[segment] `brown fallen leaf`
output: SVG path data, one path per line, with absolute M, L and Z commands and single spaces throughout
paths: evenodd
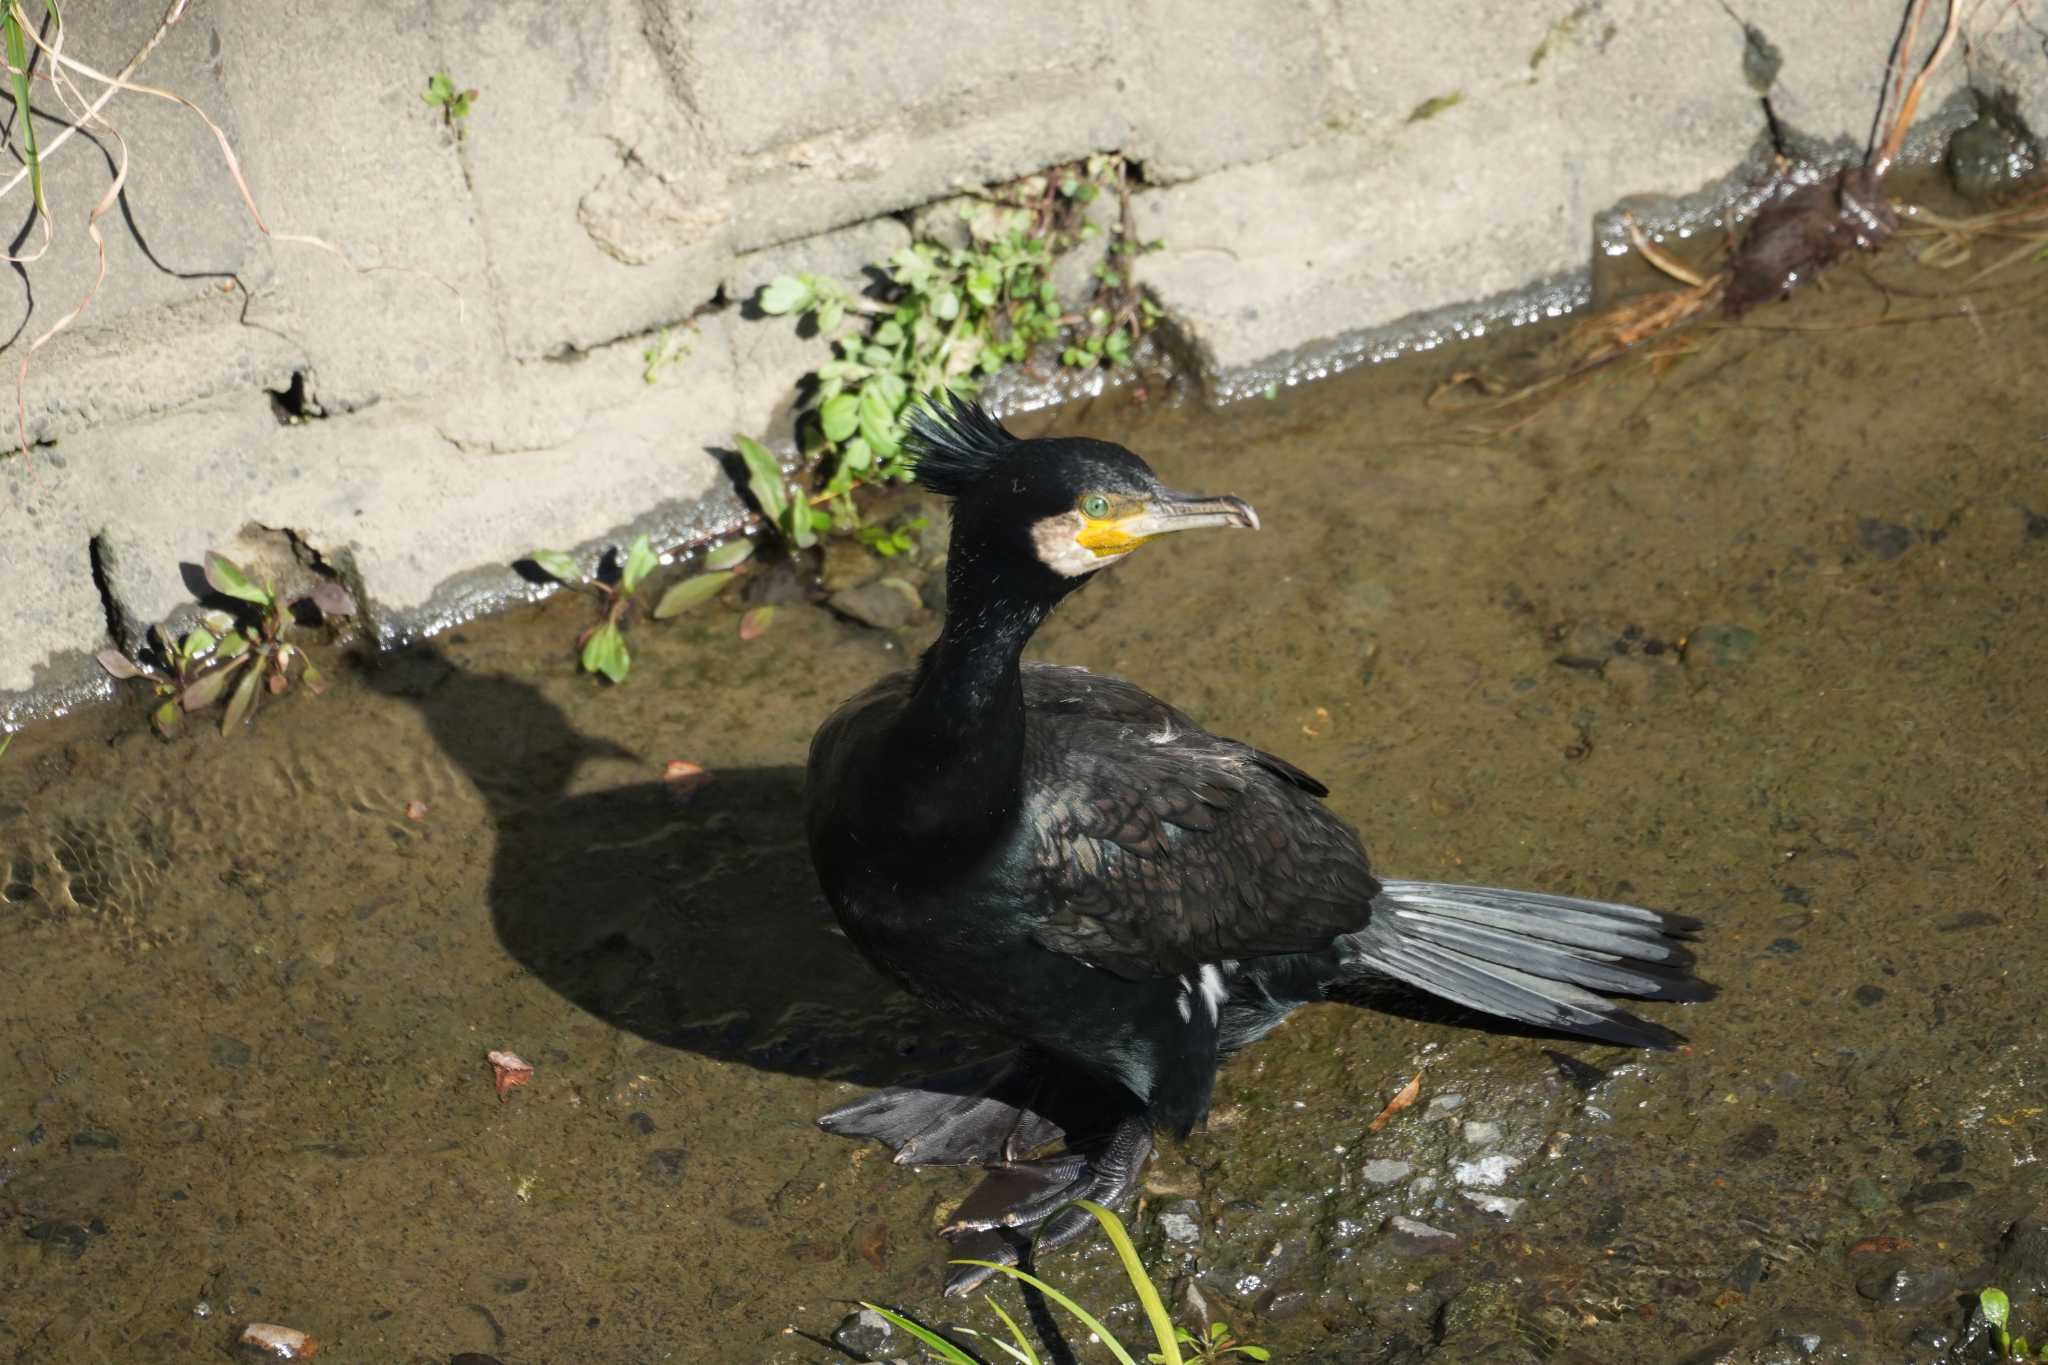
M 860 1231 L 856 1240 L 856 1248 L 863 1259 L 876 1271 L 882 1270 L 884 1255 L 887 1244 L 887 1225 L 877 1222 Z
M 534 1074 L 534 1068 L 511 1051 L 493 1050 L 486 1055 L 494 1074 L 494 1082 L 500 1101 L 504 1102 L 510 1090 L 530 1082 Z
M 428 804 L 418 800 L 409 800 L 404 807 L 405 817 L 415 822 L 423 820 L 429 811 Z
M 776 607 L 772 604 L 755 607 L 747 611 L 742 617 L 739 627 L 739 638 L 744 641 L 749 641 L 759 638 L 768 628 L 776 613 Z
M 1850 1256 L 1889 1253 L 1911 1248 L 1914 1244 L 1912 1240 L 1892 1235 L 1882 1235 L 1866 1238 L 1856 1243 L 1849 1250 Z
M 1417 1100 L 1424 1072 L 1419 1069 L 1408 1083 L 1395 1095 L 1368 1125 L 1368 1131 L 1375 1132 L 1382 1130 L 1395 1114 L 1413 1105 Z

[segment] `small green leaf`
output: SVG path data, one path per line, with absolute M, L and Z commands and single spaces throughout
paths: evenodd
M 731 569 L 751 558 L 756 548 L 753 541 L 743 538 L 737 538 L 713 549 L 704 558 L 704 568 L 708 570 L 726 570 Z
M 624 683 L 630 667 L 630 656 L 621 631 L 615 622 L 606 621 L 596 629 L 585 643 L 581 656 L 581 664 L 585 671 L 604 676 L 615 684 Z
M 621 588 L 623 593 L 630 595 L 660 564 L 659 556 L 653 551 L 649 535 L 642 534 L 632 542 L 621 571 Z
M 656 619 L 668 619 L 686 610 L 709 600 L 723 590 L 735 575 L 728 571 L 697 574 L 679 581 L 666 590 L 659 600 L 652 613 Z
M 742 617 L 739 628 L 739 635 L 742 640 L 750 641 L 757 638 L 765 632 L 774 619 L 776 608 L 773 604 L 754 607 L 746 612 Z
M 949 289 L 933 297 L 931 307 L 933 315 L 942 322 L 951 322 L 958 317 L 960 310 L 960 299 L 957 293 Z
M 187 713 L 202 710 L 216 703 L 236 673 L 242 670 L 248 655 L 200 675 L 184 688 L 178 698 L 181 708 Z
M 167 738 L 176 731 L 182 722 L 182 714 L 176 699 L 167 699 L 157 706 L 152 714 L 151 723 L 159 734 Z
M 583 575 L 576 561 L 566 553 L 552 550 L 535 550 L 528 556 L 529 560 L 549 576 L 565 584 L 569 584 L 579 581 Z
M 748 472 L 748 488 L 761 510 L 770 520 L 779 522 L 787 499 L 782 472 L 775 456 L 759 443 L 745 436 L 735 436 L 735 443 Z
M 877 1314 L 933 1351 L 948 1365 L 981 1365 L 972 1356 L 930 1330 L 891 1310 L 863 1300 L 862 1307 Z
M 250 649 L 250 640 L 240 631 L 231 631 L 221 637 L 217 656 L 224 661 L 239 657 Z
M 1979 1304 L 1985 1320 L 1995 1328 L 2004 1329 L 2008 1325 L 2010 1309 L 2009 1298 L 2003 1290 L 1995 1287 L 1991 1287 L 1980 1291 Z
M 188 663 L 202 657 L 215 648 L 219 642 L 213 634 L 203 628 L 196 628 L 185 636 L 181 643 L 180 656 L 182 661 Z
M 799 549 L 808 549 L 817 543 L 816 530 L 807 501 L 799 497 L 786 507 L 782 529 L 793 547 Z
M 785 275 L 776 277 L 760 291 L 758 302 L 763 312 L 773 315 L 783 315 L 806 310 L 811 307 L 815 299 L 815 291 L 805 279 L 796 276 Z
M 218 552 L 209 550 L 205 557 L 205 576 L 209 586 L 219 593 L 260 606 L 269 606 L 272 600 L 270 593 L 253 583 L 238 566 Z
M 109 648 L 101 651 L 94 656 L 97 663 L 114 679 L 125 680 L 143 676 L 144 671 L 115 649 Z
M 226 735 L 239 725 L 245 724 L 253 712 L 262 679 L 262 670 L 255 668 L 242 669 L 242 678 L 234 689 L 226 708 L 222 722 L 222 734 Z
M 819 331 L 829 335 L 837 330 L 844 318 L 845 304 L 843 300 L 837 297 L 823 299 L 817 310 L 817 320 Z
M 1233 1348 L 1250 1360 L 1258 1362 L 1268 1362 L 1271 1358 L 1271 1353 L 1267 1348 L 1253 1345 L 1246 1345 Z
M 827 439 L 835 443 L 841 442 L 851 436 L 857 428 L 859 419 L 858 400 L 854 395 L 842 393 L 824 403 L 819 409 L 821 425 Z

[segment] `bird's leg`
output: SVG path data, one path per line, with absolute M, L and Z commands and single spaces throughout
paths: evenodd
M 1085 1199 L 1119 1210 L 1131 1197 L 1153 1145 L 1149 1119 L 1143 1114 L 1128 1114 L 1119 1119 L 1104 1141 L 1090 1153 L 1069 1153 L 1037 1161 L 1007 1162 L 995 1167 L 964 1203 L 942 1233 L 963 1258 L 1018 1265 L 1026 1246 L 1020 1233 L 1033 1233 L 1029 1246 L 1034 1254 L 1066 1245 L 1083 1236 L 1096 1222 L 1088 1211 L 1070 1206 L 1074 1200 Z M 957 1266 L 949 1273 L 944 1290 L 950 1294 L 966 1293 L 995 1273 L 986 1267 Z

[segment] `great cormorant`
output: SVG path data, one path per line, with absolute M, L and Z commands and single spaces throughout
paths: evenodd
M 1030 1232 L 1041 1249 L 1078 1238 L 1093 1222 L 1068 1202 L 1084 1196 L 1116 1207 L 1132 1192 L 1157 1127 L 1183 1137 L 1208 1114 L 1217 1062 L 1340 985 L 1387 977 L 1490 1015 L 1621 1044 L 1668 1048 L 1678 1035 L 1622 1011 L 1607 995 L 1690 1001 L 1707 996 L 1680 941 L 1697 922 L 1620 904 L 1495 889 L 1375 878 L 1356 833 L 1322 803 L 1326 786 L 1284 759 L 1206 732 L 1186 715 L 1126 681 L 1019 659 L 1028 639 L 1067 594 L 1147 541 L 1175 530 L 1260 525 L 1243 500 L 1172 493 L 1123 446 L 1078 438 L 1017 439 L 972 402 L 941 396 L 911 419 L 917 481 L 954 501 L 944 629 L 914 671 L 889 676 L 846 703 L 816 732 L 806 776 L 807 831 L 819 879 L 847 935 L 878 968 L 938 1009 L 991 1027 L 1022 1045 L 1005 1058 L 864 1097 L 820 1118 L 828 1132 L 883 1140 L 904 1164 L 975 1164 L 991 1172 L 943 1231 L 963 1255 L 1014 1264 Z M 947 1282 L 957 1292 L 986 1276 L 963 1268 Z M 1068 1151 L 1033 1156 L 1064 1135 Z

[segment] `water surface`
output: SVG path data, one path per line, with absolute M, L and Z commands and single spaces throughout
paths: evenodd
M 1975 1286 L 2001 1278 L 2034 1336 L 2048 1332 L 2042 1150 L 2048 1143 L 2042 1027 L 2048 552 L 2048 265 L 2012 270 L 1961 312 L 1898 252 L 1661 363 L 1619 365 L 1531 415 L 1431 411 L 1424 400 L 1450 371 L 1511 362 L 1540 332 L 1413 358 L 1216 413 L 1108 397 L 1045 422 L 1131 443 L 1173 483 L 1248 497 L 1267 529 L 1151 547 L 1086 590 L 1041 633 L 1037 655 L 1118 673 L 1322 776 L 1390 875 L 1512 884 L 1639 901 L 1701 917 L 1714 1003 L 1654 1014 L 1689 1035 L 1689 1051 L 1650 1055 L 1333 1004 L 1312 1008 L 1224 1070 L 1213 1128 L 1155 1162 L 1134 1227 L 1178 1306 L 1196 1294 L 1283 1361 L 1939 1359 Z M 0 1351 L 29 1362 L 214 1360 L 250 1319 L 312 1331 L 336 1361 L 810 1361 L 856 1297 L 986 1327 L 986 1308 L 939 1300 L 936 1224 L 970 1184 L 962 1172 L 912 1172 L 811 1127 L 812 1115 L 870 1085 L 976 1056 L 989 1041 L 930 1018 L 868 971 L 830 928 L 800 837 L 800 767 L 810 732 L 836 701 L 913 656 L 930 624 L 888 636 L 807 604 L 793 575 L 762 573 L 752 591 L 786 603 L 761 639 L 737 638 L 738 600 L 634 632 L 631 682 L 608 689 L 570 671 L 588 603 L 567 597 L 470 627 L 319 698 L 285 697 L 241 737 L 154 741 L 137 705 L 25 732 L 0 768 Z M 1101 1247 L 1048 1261 L 1054 1279 L 1136 1327 Z M 483 1057 L 512 1048 L 539 1071 L 501 1104 Z M 1368 1122 L 1420 1066 L 1421 1101 L 1374 1134 Z M 714 775 L 692 792 L 662 779 L 678 758 Z M 1394 1214 L 1451 1236 L 1403 1235 Z

